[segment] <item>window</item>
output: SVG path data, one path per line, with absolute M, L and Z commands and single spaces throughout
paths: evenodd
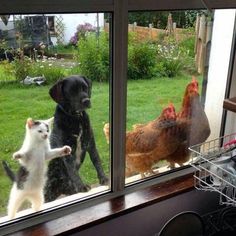
M 128 130 L 126 138 L 126 182 L 129 183 L 139 179 L 139 175 L 143 178 L 150 176 L 162 174 L 175 169 L 189 164 L 191 160 L 191 154 L 187 147 L 206 141 L 210 134 L 210 129 L 211 125 L 204 110 L 204 105 L 201 101 L 201 97 L 205 97 L 205 87 L 202 88 L 203 80 L 207 82 L 207 76 L 208 72 L 205 66 L 208 62 L 211 40 L 214 14 L 207 11 L 195 11 L 151 12 L 150 11 L 129 13 L 128 70 L 127 103 L 127 128 Z
M 13 4 L 5 2 L 1 10 L 2 14 L 9 14 L 22 15 L 22 13 L 32 16 L 35 12 L 43 14 L 53 13 L 53 16 L 67 12 L 71 14 L 102 12 L 111 12 L 109 19 L 110 19 L 109 35 L 110 39 L 109 43 L 112 54 L 108 55 L 112 64 L 110 65 L 111 73 L 110 101 L 111 105 L 110 110 L 107 105 L 103 106 L 105 109 L 98 112 L 106 113 L 106 120 L 100 120 L 100 129 L 102 132 L 103 122 L 110 122 L 110 146 L 106 144 L 106 154 L 110 149 L 111 163 L 110 170 L 111 168 L 110 188 L 107 194 L 102 194 L 92 200 L 94 204 L 106 198 L 110 198 L 119 193 L 121 194 L 128 191 L 132 191 L 138 186 L 144 186 L 163 181 L 163 179 L 170 179 L 187 172 L 185 168 L 184 172 L 181 168 L 174 171 L 166 172 L 165 175 L 156 175 L 155 178 L 147 178 L 146 181 L 140 181 L 135 185 L 125 185 L 126 180 L 125 175 L 126 158 L 125 160 L 126 120 L 130 119 L 131 103 L 133 98 L 132 89 L 132 82 L 127 81 L 128 60 L 130 55 L 128 44 L 128 17 L 136 11 L 141 15 L 140 11 L 160 11 L 169 9 L 169 11 L 191 9 L 202 9 L 209 5 L 203 3 L 207 1 L 182 1 L 181 4 L 171 0 L 163 2 L 151 1 L 147 4 L 144 0 L 114 1 L 107 0 L 95 1 L 91 0 L 86 2 L 81 3 L 77 1 L 71 1 L 71 5 L 62 1 L 51 1 L 50 4 L 42 2 L 40 5 L 33 3 L 29 5 L 27 1 Z M 63 210 L 58 205 L 53 208 L 56 209 L 55 214 L 47 214 L 48 210 L 36 214 L 40 218 L 29 218 L 28 222 L 32 221 L 32 225 L 50 218 L 54 218 L 59 215 L 77 209 L 82 203 L 86 207 L 87 201 L 78 201 L 78 199 L 73 200 L 73 206 L 70 201 L 67 206 Z M 127 125 L 127 129 L 137 122 L 145 123 L 154 119 L 155 115 L 160 114 L 160 109 L 157 114 L 149 115 L 140 107 L 140 111 L 144 113 L 145 120 L 136 120 Z M 211 8 L 236 7 L 231 3 L 219 1 L 216 3 L 211 3 Z M 98 105 L 104 105 L 101 99 L 98 95 L 102 88 L 97 86 Z M 20 228 L 24 227 L 19 219 L 17 226 Z M 106 95 L 108 100 L 108 94 L 109 86 L 106 84 Z M 38 56 L 33 49 L 30 56 Z M 150 94 L 155 84 L 150 83 Z M 219 129 L 221 122 L 221 117 L 216 125 Z M 54 53 L 59 59 L 59 51 L 54 51 Z M 97 119 L 95 114 L 91 114 L 91 118 Z M 206 107 L 211 106 L 206 99 Z M 106 141 L 103 133 L 99 133 L 104 137 L 104 142 Z M 109 174 L 109 165 L 106 170 Z M 11 107 L 7 106 L 10 112 Z M 162 96 L 168 100 L 167 96 Z M 95 126 L 93 130 L 98 130 Z M 21 133 L 16 135 L 20 137 Z M 39 56 L 44 56 L 44 53 Z M 127 111 L 126 108 L 126 101 L 127 103 Z M 3 111 L 4 114 L 8 111 Z M 21 135 L 21 140 L 24 138 Z M 5 201 L 4 206 L 7 206 Z
M 109 190 L 110 168 L 110 159 L 109 148 L 102 130 L 103 123 L 109 122 L 110 47 L 110 33 L 104 30 L 104 13 L 90 13 L 88 14 L 58 14 L 54 16 L 48 16 L 44 14 L 30 14 L 10 15 L 8 22 L 2 30 L 1 45 L 1 95 L 3 99 L 1 103 L 2 112 L 0 117 L 6 121 L 1 123 L 1 156 L 4 163 L 1 172 L 1 222 L 30 214 L 31 203 L 34 210 L 49 209 L 60 204 L 74 200 L 73 193 L 80 192 L 80 196 L 75 197 L 82 199 Z M 61 120 L 65 119 L 68 125 L 68 119 L 72 119 L 73 126 L 68 127 L 68 134 L 64 134 L 64 138 L 53 134 L 57 125 L 57 112 L 65 115 Z M 46 152 L 45 146 L 48 140 L 53 150 L 49 155 L 49 161 L 45 160 L 48 156 L 40 154 Z M 68 192 L 63 194 L 58 192 L 59 188 L 65 178 L 69 178 L 62 190 L 67 188 Z M 51 193 L 52 184 L 57 178 L 59 182 L 55 185 L 58 196 Z M 72 169 L 81 167 L 81 174 L 73 176 Z M 74 164 L 68 169 L 69 162 L 60 155 L 69 157 Z M 27 192 L 27 184 L 37 196 L 31 197 L 31 193 Z M 17 176 L 12 179 L 16 186 L 10 182 L 11 171 Z M 44 177 L 45 167 L 40 169 L 40 165 L 47 165 L 47 176 Z M 63 195 L 68 196 L 59 202 L 55 201 L 58 197 Z M 60 165 L 60 176 L 56 176 L 55 169 Z M 69 146 L 67 151 L 63 155 L 63 146 Z M 49 124 L 48 119 L 54 116 L 54 121 Z M 51 34 L 51 29 L 56 29 L 56 35 Z M 51 160 L 54 156 L 54 152 L 59 159 Z M 86 74 L 86 77 L 72 75 Z M 59 81 L 66 77 L 68 81 Z M 54 141 L 48 135 L 56 137 Z M 63 165 L 66 169 L 62 175 Z M 59 145 L 61 138 L 65 140 Z M 50 168 L 53 174 L 50 177 Z M 60 148 L 60 153 L 55 149 Z M 70 185 L 72 178 L 74 183 Z M 111 14 L 107 13 L 108 19 Z M 94 168 L 90 167 L 93 162 Z M 11 38 L 7 37 L 11 33 Z M 62 163 L 66 161 L 66 166 Z M 71 154 L 67 153 L 68 149 Z M 96 121 L 92 120 L 96 117 Z

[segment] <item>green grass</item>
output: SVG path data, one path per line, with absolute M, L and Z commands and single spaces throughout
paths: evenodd
M 25 87 L 21 85 L 12 84 L 0 86 L 0 159 L 8 162 L 15 171 L 19 164 L 11 159 L 13 152 L 19 149 L 24 139 L 25 127 L 25 122 L 28 117 L 36 119 L 46 119 L 53 116 L 55 104 L 48 94 L 49 86 L 38 87 L 34 86 Z M 179 77 L 171 79 L 167 78 L 147 80 L 128 81 L 128 94 L 127 102 L 128 106 L 127 113 L 127 129 L 131 129 L 132 125 L 136 123 L 144 123 L 154 119 L 159 115 L 161 111 L 169 102 L 173 102 L 178 110 L 180 106 L 186 84 L 190 81 L 191 77 Z M 100 154 L 105 172 L 109 175 L 109 147 L 106 142 L 103 132 L 103 126 L 105 122 L 109 122 L 109 84 L 94 82 L 92 93 L 92 108 L 88 110 L 93 128 L 98 150 Z M 5 175 L 0 164 L 0 215 L 5 214 L 11 183 Z M 96 172 L 89 158 L 86 158 L 80 173 L 83 180 L 87 183 L 92 184 L 97 183 L 97 177 Z
M 54 115 L 55 104 L 48 94 L 49 86 L 36 87 L 34 86 L 25 87 L 21 85 L 17 85 L 13 84 L 9 85 L 3 85 L 0 90 L 0 141 L 1 145 L 0 152 L 0 159 L 8 162 L 15 171 L 18 166 L 18 162 L 11 160 L 12 153 L 19 149 L 23 141 L 25 132 L 25 123 L 27 118 L 31 117 L 35 119 L 46 119 Z M 92 107 L 89 111 L 94 130 L 95 137 L 97 141 L 97 145 L 101 157 L 103 161 L 103 165 L 106 172 L 108 175 L 109 165 L 109 147 L 107 144 L 102 130 L 103 124 L 109 120 L 108 116 L 109 112 L 108 99 L 109 95 L 108 94 L 109 89 L 108 84 L 103 84 L 93 83 Z M 5 210 L 11 185 L 10 182 L 4 173 L 1 164 L 0 167 L 0 213 Z M 97 176 L 95 170 L 91 165 L 90 159 L 86 158 L 85 162 L 81 169 L 81 176 L 85 182 L 91 184 L 97 182 Z
M 58 45 L 53 47 L 49 49 L 48 48 L 48 53 L 55 54 L 55 53 L 64 54 L 74 54 L 76 51 L 75 47 L 71 45 L 66 46 L 62 45 Z

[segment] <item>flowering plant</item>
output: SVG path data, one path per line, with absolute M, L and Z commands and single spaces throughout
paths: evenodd
M 89 31 L 90 32 L 94 32 L 96 31 L 96 27 L 92 26 L 90 23 L 86 23 L 84 24 L 80 24 L 77 26 L 75 34 L 71 37 L 70 42 L 72 45 L 76 46 L 79 40 L 79 39 L 84 38 L 85 38 Z
M 185 64 L 186 64 L 186 60 L 188 57 L 189 52 L 180 47 L 175 43 L 171 42 L 173 43 L 158 45 L 157 48 L 157 61 L 160 67 L 159 69 L 162 68 L 162 73 L 161 71 L 162 76 L 173 77 L 179 74 L 182 69 L 183 69 Z

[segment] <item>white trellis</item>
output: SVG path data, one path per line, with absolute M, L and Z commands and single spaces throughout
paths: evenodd
M 64 32 L 65 26 L 63 22 L 63 18 L 60 14 L 59 16 L 55 16 L 55 29 L 57 41 L 57 44 L 63 44 L 64 42 Z

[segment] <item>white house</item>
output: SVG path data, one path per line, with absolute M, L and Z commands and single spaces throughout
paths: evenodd
M 69 42 L 71 37 L 75 34 L 77 26 L 80 24 L 82 24 L 89 23 L 95 27 L 100 27 L 100 28 L 104 26 L 104 14 L 102 13 L 91 13 L 87 14 L 68 14 L 54 15 L 55 17 L 55 22 L 57 18 L 60 19 L 60 18 L 63 19 L 64 29 L 64 42 L 65 44 Z M 52 37 L 53 43 L 56 43 L 56 37 Z

